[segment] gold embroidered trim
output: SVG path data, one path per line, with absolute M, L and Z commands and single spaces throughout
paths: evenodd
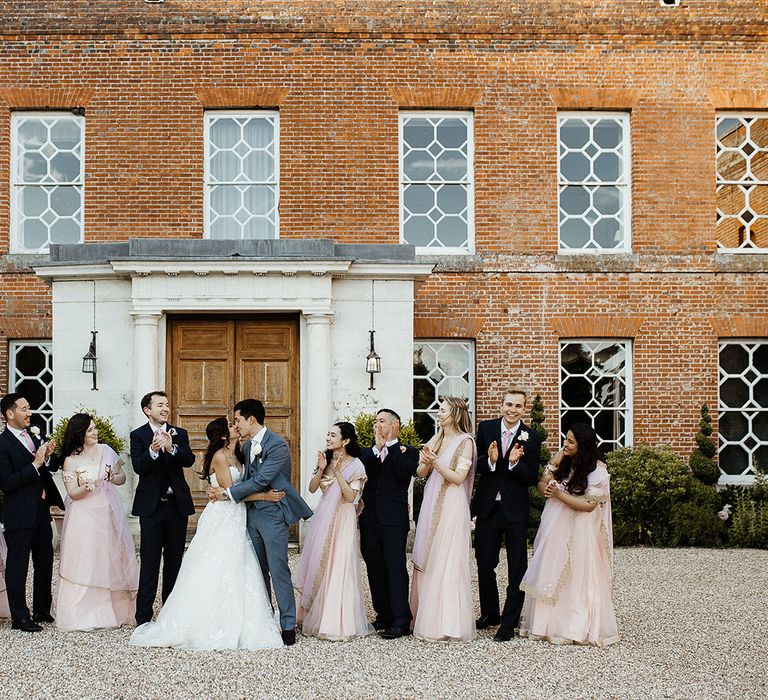
M 447 480 L 443 478 L 443 483 L 440 488 L 435 504 L 430 525 L 430 533 L 427 540 L 423 565 L 420 567 L 414 563 L 414 568 L 420 571 L 426 571 L 437 526 L 439 522 L 446 491 L 451 483 Z M 472 437 L 467 437 L 458 444 L 451 459 L 449 466 L 449 471 L 455 471 L 458 464 L 459 458 L 463 450 L 463 446 L 467 441 L 471 441 Z
M 332 523 L 324 543 L 323 550 L 311 592 L 309 597 L 308 604 L 305 608 L 309 612 L 319 591 L 320 586 L 324 578 L 331 545 L 335 538 L 336 528 L 339 512 L 339 507 L 343 505 L 354 505 L 344 501 L 341 494 L 340 499 L 336 509 Z M 364 479 L 364 473 L 356 473 L 352 475 L 350 480 L 359 479 Z

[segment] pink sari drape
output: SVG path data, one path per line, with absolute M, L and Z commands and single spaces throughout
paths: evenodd
M 475 450 L 473 437 L 463 434 L 444 443 L 438 457 L 442 465 L 453 470 L 457 468 L 465 441 L 470 440 L 472 444 L 472 462 L 465 479 L 460 485 L 447 481 L 434 469 L 425 488 L 425 497 L 417 527 L 413 551 L 414 571 L 410 599 L 410 606 L 414 618 L 413 633 L 415 637 L 429 641 L 469 640 L 475 637 L 474 605 L 469 564 L 471 544 L 469 503 L 474 473 Z
M 297 599 L 298 605 L 306 610 L 311 608 L 318 591 L 328 557 L 337 515 L 342 496 L 338 482 L 334 481 L 323 494 L 315 512 L 309 523 L 298 568 L 293 578 L 293 584 L 298 594 Z M 359 479 L 363 484 L 367 476 L 363 464 L 357 457 L 345 467 L 341 474 L 348 483 Z M 361 487 L 352 505 L 357 505 L 362 493 Z
M 2 527 L 0 525 L 0 618 L 10 618 L 10 613 L 5 582 L 5 566 L 7 555 L 7 548 L 3 533 Z
M 450 485 L 437 470 L 433 470 L 428 478 L 424 489 L 422 505 L 419 514 L 419 520 L 412 551 L 412 560 L 416 569 L 424 571 L 427 567 L 430 551 L 436 528 L 440 518 L 445 489 Z M 461 434 L 452 438 L 452 442 L 445 447 L 440 457 L 444 461 L 449 462 L 451 470 L 455 470 L 464 440 L 468 439 L 472 441 L 472 464 L 465 480 L 461 485 L 466 494 L 467 502 L 470 502 L 475 473 L 476 449 L 474 438 L 468 434 Z

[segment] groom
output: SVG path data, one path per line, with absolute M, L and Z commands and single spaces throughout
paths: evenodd
M 296 607 L 290 569 L 288 563 L 288 542 L 289 526 L 312 516 L 313 512 L 296 491 L 291 482 L 291 465 L 289 449 L 286 440 L 264 427 L 265 410 L 261 400 L 247 399 L 234 404 L 235 424 L 240 436 L 247 440 L 244 444 L 244 471 L 243 480 L 227 489 L 213 487 L 208 490 L 213 498 L 239 502 L 251 494 L 276 489 L 285 492 L 285 497 L 278 502 L 266 501 L 248 502 L 247 527 L 263 572 L 267 591 L 270 592 L 270 576 L 274 585 L 280 616 L 283 643 L 287 646 L 295 644 Z

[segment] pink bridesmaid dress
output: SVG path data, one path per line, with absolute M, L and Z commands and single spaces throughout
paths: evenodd
M 96 486 L 94 491 L 77 500 L 67 499 L 60 543 L 59 581 L 53 611 L 57 628 L 66 631 L 112 628 L 132 623 L 135 615 L 135 601 L 138 584 L 138 570 L 134 546 L 124 508 L 114 485 L 105 479 L 107 466 L 113 466 L 120 458 L 109 446 L 104 445 L 100 464 L 78 467 L 77 475 L 95 480 Z M 76 479 L 76 473 L 65 472 L 65 478 Z
M 344 478 L 357 495 L 353 502 L 344 502 L 336 478 L 323 477 L 320 483 L 322 496 L 314 515 L 310 519 L 299 565 L 292 581 L 297 594 L 297 623 L 301 624 L 303 635 L 338 641 L 369 635 L 374 631 L 367 618 L 361 583 L 359 534 L 357 519 L 357 508 L 366 478 L 364 464 L 356 458 L 341 471 Z
M 606 646 L 620 641 L 612 599 L 613 567 L 613 546 L 609 478 L 606 466 L 599 461 L 596 468 L 588 477 L 588 485 L 583 498 L 599 505 L 592 512 L 576 511 L 555 498 L 548 499 L 542 514 L 540 526 L 534 541 L 533 556 L 520 587 L 526 594 L 520 624 L 520 635 L 557 644 L 587 644 Z
M 410 600 L 411 611 L 414 617 L 413 632 L 415 637 L 429 641 L 472 640 L 475 636 L 475 612 L 470 579 L 471 520 L 469 504 L 474 472 L 474 449 L 472 463 L 464 466 L 469 470 L 464 482 L 457 485 L 445 480 L 436 469 L 431 472 L 424 489 L 424 497 L 417 526 L 413 549 L 414 572 Z M 463 467 L 458 462 L 464 440 L 474 441 L 471 435 L 460 434 L 445 441 L 438 451 L 438 459 L 452 470 Z
M 0 618 L 10 618 L 10 613 L 5 582 L 5 566 L 7 555 L 7 548 L 3 533 L 2 527 L 0 525 Z

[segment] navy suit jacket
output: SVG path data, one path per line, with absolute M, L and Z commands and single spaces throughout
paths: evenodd
M 387 448 L 387 454 L 383 463 L 371 448 L 364 448 L 360 457 L 365 467 L 367 478 L 362 498 L 364 506 L 359 518 L 361 528 L 381 525 L 409 529 L 410 519 L 408 509 L 408 491 L 411 480 L 415 475 L 418 464 L 419 451 L 412 447 L 406 447 L 405 453 L 401 452 L 401 443 L 397 442 Z
M 173 497 L 180 514 L 188 516 L 194 514 L 195 510 L 189 487 L 184 476 L 183 469 L 194 465 L 195 457 L 190 448 L 187 431 L 177 426 L 166 425 L 169 431 L 173 428 L 177 433 L 172 439 L 177 448 L 175 456 L 162 450 L 157 459 L 152 459 L 148 451 L 154 436 L 151 425 L 147 423 L 130 433 L 130 451 L 133 470 L 139 477 L 133 504 L 132 513 L 137 516 L 151 516 L 157 511 L 161 497 L 166 493 L 168 484 L 173 491 Z
M 517 432 L 513 437 L 506 454 L 501 455 L 501 418 L 480 422 L 477 433 L 477 466 L 478 482 L 472 505 L 472 512 L 479 517 L 487 517 L 492 511 L 497 494 L 501 493 L 501 503 L 502 511 L 506 519 L 513 522 L 528 521 L 529 501 L 528 487 L 536 484 L 539 476 L 541 438 L 538 432 L 521 422 Z M 521 444 L 524 448 L 524 452 L 517 465 L 510 471 L 509 466 L 509 454 L 514 444 Z M 494 472 L 491 472 L 488 462 L 488 448 L 495 439 L 500 453 Z M 526 432 L 528 440 L 520 440 Z
M 34 456 L 7 427 L 0 435 L 0 489 L 4 493 L 3 522 L 6 530 L 32 528 L 38 515 L 38 505 L 41 499 L 41 491 L 45 490 L 47 504 L 63 509 L 64 505 L 61 495 L 54 483 L 51 473 L 59 469 L 59 457 L 54 453 L 49 460 L 49 464 L 38 471 L 33 464 Z M 37 449 L 42 441 L 30 435 Z

